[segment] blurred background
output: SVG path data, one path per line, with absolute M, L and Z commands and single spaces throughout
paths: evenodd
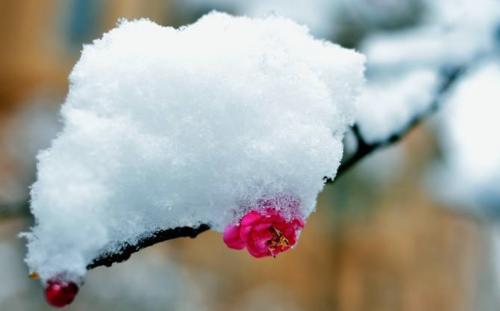
M 194 310 L 339 311 L 377 310 L 426 311 L 498 310 L 500 291 L 496 274 L 500 259 L 496 258 L 494 243 L 496 226 L 487 213 L 481 213 L 481 204 L 444 199 L 438 194 L 448 187 L 435 177 L 436 166 L 448 156 L 440 125 L 446 117 L 438 114 L 410 134 L 401 144 L 381 151 L 368 158 L 334 184 L 326 186 L 318 201 L 317 212 L 312 215 L 296 249 L 277 258 L 255 260 L 245 253 L 227 250 L 219 233 L 206 233 L 193 240 L 180 239 L 157 245 L 132 256 L 129 261 L 109 268 L 99 268 L 90 272 L 80 294 L 68 310 Z M 449 65 L 476 62 L 498 65 L 498 59 L 484 56 L 485 52 L 496 49 L 500 36 L 499 2 L 491 0 L 111 0 L 0 0 L 0 310 L 49 310 L 42 296 L 42 288 L 38 282 L 29 280 L 24 262 L 24 241 L 17 236 L 32 223 L 29 211 L 29 186 L 35 179 L 36 152 L 48 146 L 60 127 L 58 112 L 68 90 L 67 78 L 83 46 L 115 26 L 118 19 L 146 17 L 162 25 L 177 26 L 191 23 L 205 13 L 215 9 L 236 14 L 256 16 L 271 14 L 284 15 L 308 26 L 314 35 L 365 52 L 368 56 L 368 84 L 389 77 L 395 81 L 417 67 L 438 71 Z M 490 201 L 487 208 L 500 209 L 500 201 Z M 500 96 L 492 99 L 500 105 Z

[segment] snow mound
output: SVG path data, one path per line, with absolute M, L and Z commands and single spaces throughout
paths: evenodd
M 242 216 L 247 208 L 262 198 L 291 195 L 300 201 L 299 216 L 306 218 L 314 209 L 317 194 L 323 188 L 323 176 L 334 177 L 342 155 L 342 138 L 347 128 L 354 120 L 356 98 L 363 83 L 364 57 L 357 53 L 311 37 L 306 29 L 287 19 L 275 17 L 255 19 L 212 12 L 191 25 L 177 29 L 161 26 L 147 20 L 122 21 L 119 26 L 84 48 L 81 57 L 70 76 L 70 91 L 62 109 L 64 128 L 49 148 L 38 155 L 38 178 L 32 189 L 31 209 L 37 222 L 28 235 L 28 253 L 26 259 L 31 271 L 37 271 L 43 281 L 62 273 L 69 279 L 83 276 L 87 266 L 101 251 L 115 251 L 117 241 L 136 242 L 139 237 L 157 230 L 206 223 L 219 232 Z

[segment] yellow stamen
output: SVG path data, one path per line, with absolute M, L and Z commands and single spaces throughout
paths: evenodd
M 275 255 L 277 251 L 279 252 L 284 250 L 289 247 L 289 241 L 282 232 L 275 228 L 276 227 L 271 227 L 270 230 L 273 236 L 267 243 L 268 248 L 272 256 L 275 257 Z

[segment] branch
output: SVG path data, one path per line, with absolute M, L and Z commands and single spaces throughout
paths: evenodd
M 325 177 L 325 183 L 330 184 L 346 173 L 349 170 L 359 162 L 375 151 L 392 145 L 398 142 L 438 109 L 443 98 L 459 79 L 466 70 L 466 66 L 455 66 L 457 67 L 446 68 L 441 71 L 442 83 L 439 89 L 438 89 L 430 107 L 426 112 L 417 116 L 402 130 L 391 135 L 388 139 L 372 143 L 367 143 L 361 135 L 359 128 L 356 124 L 352 126 L 352 131 L 357 142 L 357 148 L 354 154 L 350 157 L 342 162 L 338 169 L 335 180 Z
M 206 224 L 202 224 L 197 227 L 179 227 L 171 229 L 157 231 L 150 235 L 140 239 L 134 245 L 127 242 L 118 243 L 119 247 L 119 252 L 112 252 L 106 251 L 102 252 L 100 256 L 94 259 L 91 263 L 87 265 L 87 270 L 102 266 L 110 267 L 114 263 L 122 262 L 129 259 L 132 254 L 141 250 L 142 249 L 164 241 L 184 237 L 194 238 L 199 234 L 211 228 Z
M 28 218 L 30 215 L 29 207 L 29 203 L 26 199 L 26 201 L 21 201 L 16 203 L 0 204 L 0 221 L 13 219 L 20 218 Z

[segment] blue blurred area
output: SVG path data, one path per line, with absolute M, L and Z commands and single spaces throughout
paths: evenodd
M 68 13 L 63 28 L 62 26 L 68 44 L 71 48 L 80 49 L 83 43 L 88 43 L 92 40 L 99 34 L 99 30 L 102 29 L 102 16 L 104 12 L 104 8 L 106 1 L 94 0 L 69 0 L 67 6 Z

